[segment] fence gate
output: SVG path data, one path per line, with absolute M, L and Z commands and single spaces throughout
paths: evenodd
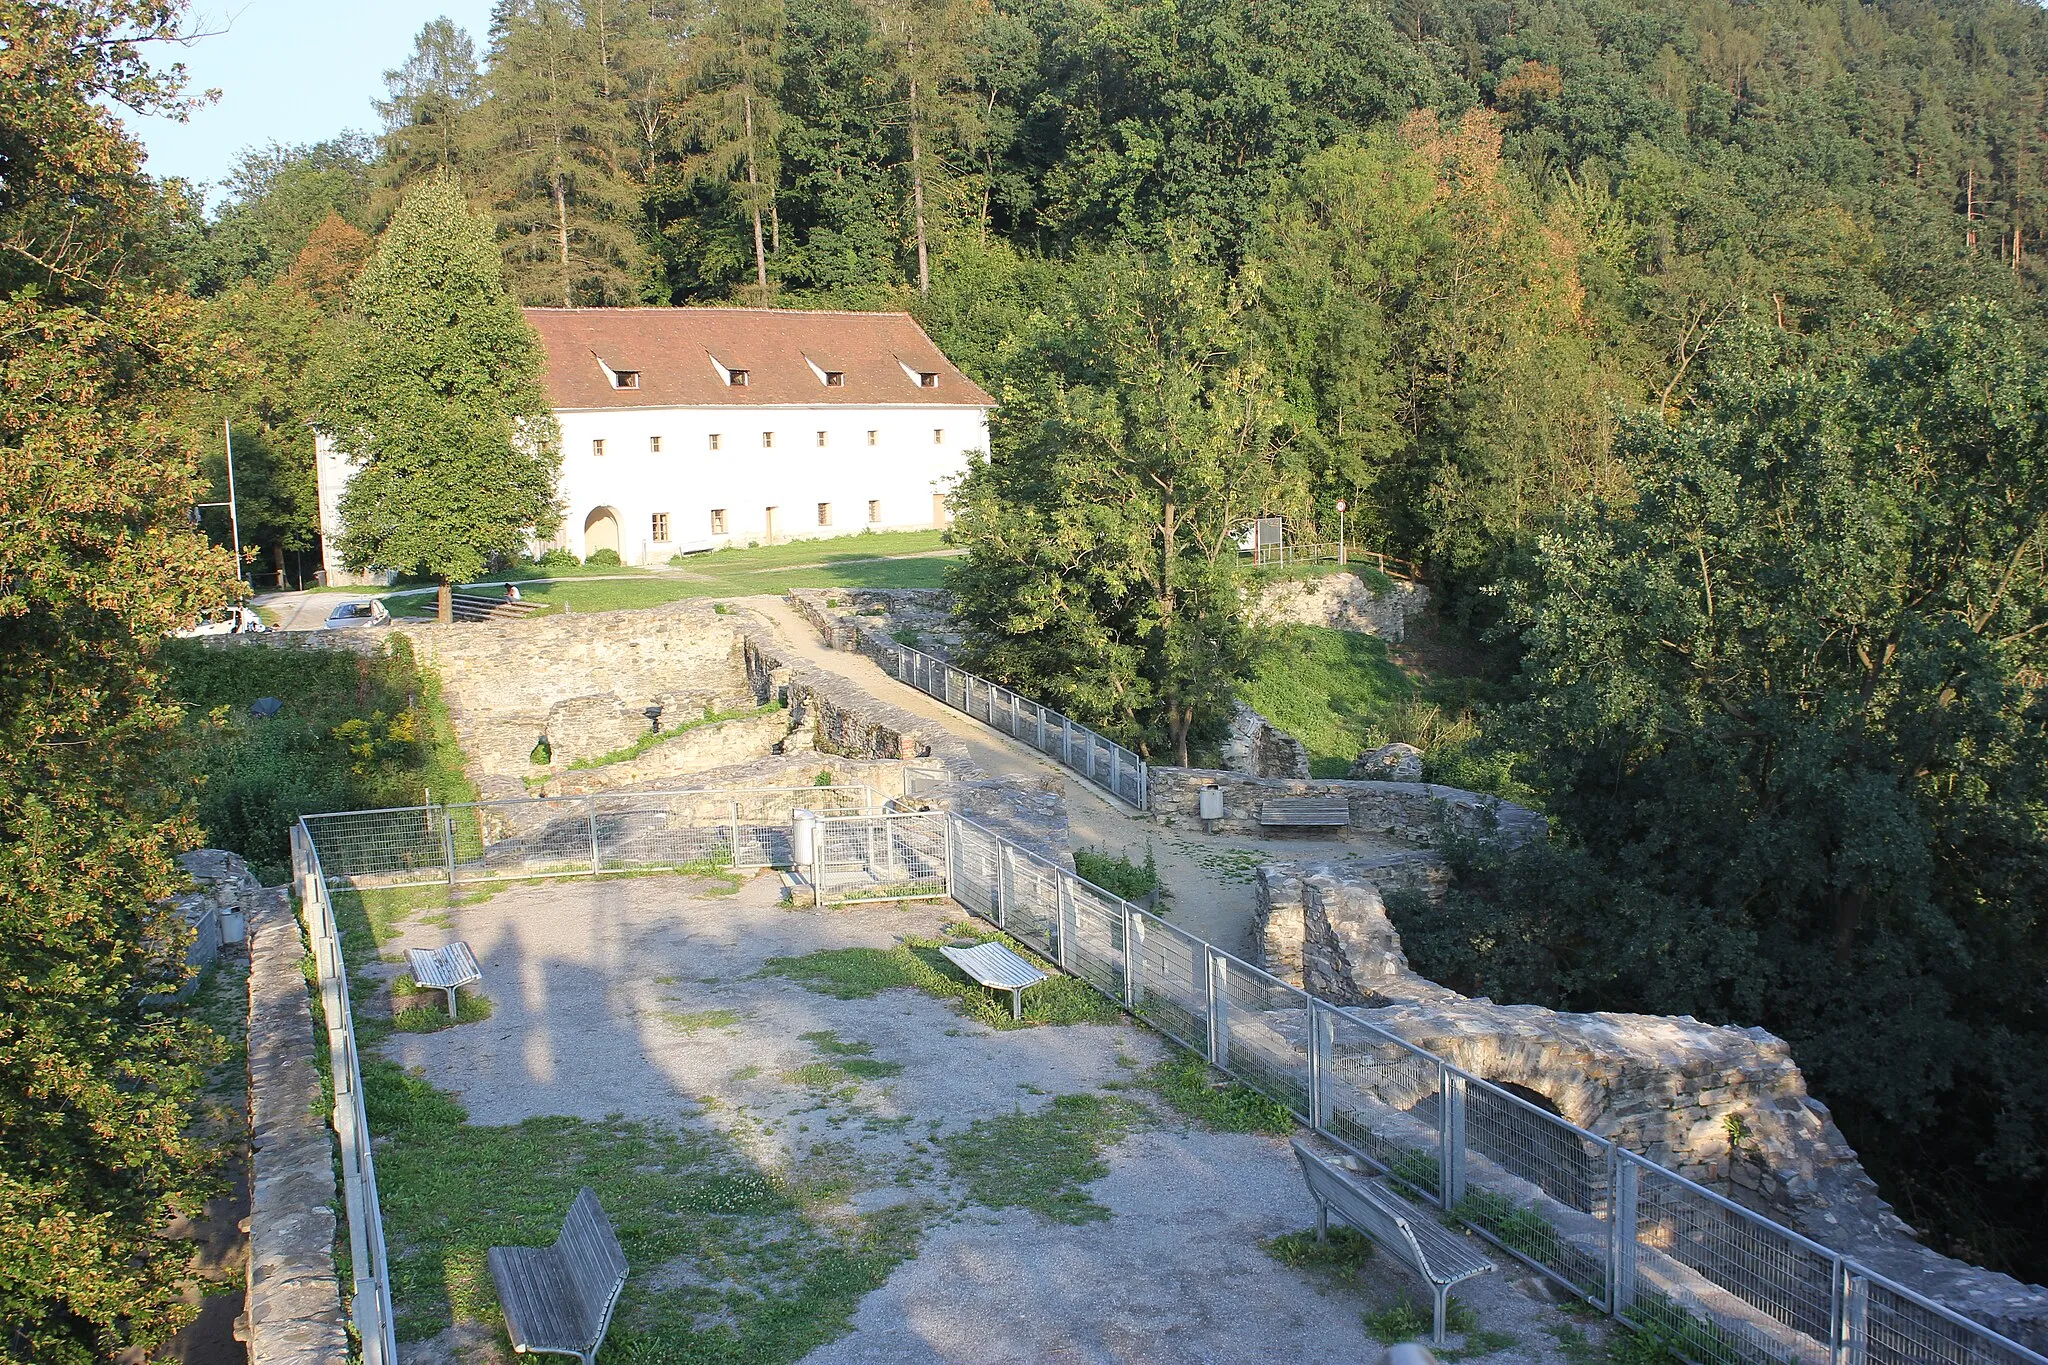
M 821 903 L 832 904 L 885 900 L 944 899 L 947 895 L 947 818 L 943 812 L 910 811 L 820 818 L 817 823 L 814 861 L 809 871 Z

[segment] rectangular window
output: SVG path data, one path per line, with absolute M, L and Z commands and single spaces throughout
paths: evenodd
M 845 387 L 845 376 L 843 371 L 827 371 L 825 375 L 825 383 L 827 387 Z
M 879 500 L 869 500 L 867 504 L 867 519 L 870 524 L 879 524 L 881 520 L 881 504 Z
M 771 431 L 764 431 L 762 434 L 761 444 L 763 448 L 772 448 L 774 445 L 775 433 Z
M 944 445 L 944 429 L 934 429 L 933 434 L 933 441 L 935 445 Z
M 652 526 L 652 540 L 658 543 L 666 543 L 670 541 L 669 528 L 669 515 L 665 513 L 654 513 L 651 518 Z
M 819 430 L 816 434 L 816 445 L 821 448 L 828 446 L 828 432 Z
M 939 385 L 939 375 L 934 372 L 921 372 L 919 378 L 921 388 L 928 389 L 936 389 Z
M 662 437 L 658 435 L 651 435 L 649 438 L 649 449 L 650 453 L 660 453 L 662 446 Z
M 817 503 L 817 525 L 821 527 L 828 527 L 832 525 L 831 512 L 831 504 L 827 502 Z
M 726 533 L 727 527 L 725 509 L 712 509 L 710 513 L 711 535 L 721 535 Z
M 614 372 L 614 386 L 619 389 L 635 389 L 639 388 L 640 375 L 638 371 L 622 370 Z
M 601 438 L 591 440 L 591 452 L 594 457 L 602 457 L 605 453 L 605 440 Z
M 717 433 L 713 433 L 708 436 L 709 448 L 712 451 L 718 451 L 721 447 L 721 435 Z
M 878 445 L 878 431 L 874 430 L 869 430 L 866 434 L 868 446 L 873 447 Z
M 744 369 L 731 369 L 729 373 L 729 386 L 744 387 L 749 386 L 750 378 L 749 370 Z

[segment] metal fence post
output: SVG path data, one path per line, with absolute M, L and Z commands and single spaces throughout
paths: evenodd
M 1005 875 L 1008 847 L 1003 841 L 996 844 L 996 857 L 994 861 L 994 878 L 993 899 L 996 912 L 996 921 L 999 929 L 1007 931 L 1007 896 L 1006 891 L 1007 879 Z
M 1034 704 L 1037 715 L 1036 727 L 1037 731 L 1036 747 L 1042 752 L 1046 750 L 1046 734 L 1045 711 L 1043 704 Z
M 588 825 L 591 865 L 591 875 L 596 876 L 600 873 L 601 867 L 598 830 L 595 815 L 595 796 L 585 796 L 584 800 Z
M 1844 1260 L 1838 1263 L 1838 1289 L 1840 1322 L 1836 1329 L 1831 1358 L 1835 1365 L 1866 1365 L 1868 1358 L 1868 1324 L 1869 1280 L 1855 1274 L 1851 1264 Z
M 1112 796 L 1120 796 L 1119 781 L 1119 761 L 1120 751 L 1118 747 L 1111 746 L 1109 756 L 1109 777 L 1108 786 Z
M 1143 992 L 1146 967 L 1144 949 L 1146 929 L 1144 913 L 1132 910 L 1127 904 L 1126 911 L 1128 928 L 1126 941 L 1127 971 L 1131 984 L 1130 988 L 1131 1010 L 1136 1015 Z
M 443 819 L 443 836 L 444 858 L 447 880 L 451 890 L 456 884 L 456 875 L 454 845 L 452 826 L 452 812 L 445 804 L 442 809 Z
M 1070 917 L 1076 919 L 1071 884 L 1064 877 L 1056 878 L 1055 891 L 1055 964 L 1063 971 L 1068 971 L 1068 942 Z
M 1465 1193 L 1465 1151 L 1466 1079 L 1447 1066 L 1439 1064 L 1439 1193 L 1441 1205 L 1446 1212 L 1453 1211 Z
M 1228 990 L 1228 975 L 1227 958 L 1205 942 L 1203 950 L 1207 965 L 1206 971 L 1209 1061 L 1220 1070 L 1228 1070 L 1229 1040 L 1227 1012 Z
M 1307 1069 L 1307 1093 L 1305 1109 L 1311 1130 L 1322 1129 L 1320 1098 L 1321 1092 L 1321 1059 L 1319 1053 L 1319 1039 L 1320 1025 L 1318 1003 L 1314 995 L 1308 995 L 1305 1007 L 1305 1046 Z
M 1639 1173 L 1633 1164 L 1615 1148 L 1610 1150 L 1613 1191 L 1612 1209 L 1609 1225 L 1609 1313 L 1620 1318 L 1634 1302 L 1636 1286 L 1636 1216 Z
M 1123 934 L 1122 938 L 1124 958 L 1123 987 L 1125 1010 L 1135 1013 L 1136 991 L 1136 960 L 1134 952 L 1134 915 L 1130 903 L 1120 900 Z
M 1312 1126 L 1319 1131 L 1326 1130 L 1332 1119 L 1334 1107 L 1334 1020 L 1332 1012 L 1311 996 L 1312 1043 L 1311 1052 L 1315 1092 L 1312 1096 Z

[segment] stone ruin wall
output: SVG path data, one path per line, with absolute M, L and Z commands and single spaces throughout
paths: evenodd
M 1542 836 L 1545 827 L 1542 817 L 1510 802 L 1454 788 L 1425 783 L 1327 779 L 1273 779 L 1216 770 L 1154 766 L 1149 770 L 1151 816 L 1163 824 L 1200 828 L 1199 791 L 1213 785 L 1223 790 L 1224 817 L 1210 825 L 1215 833 L 1251 837 L 1275 837 L 1275 832 L 1257 821 L 1258 805 L 1272 798 L 1341 797 L 1350 804 L 1350 825 L 1342 829 L 1318 829 L 1302 837 L 1324 842 L 1397 841 L 1416 847 L 1435 847 L 1447 823 L 1464 832 L 1488 834 L 1514 844 Z
M 1300 624 L 1375 635 L 1397 643 L 1404 639 L 1407 620 L 1427 608 L 1431 597 L 1422 584 L 1396 579 L 1386 591 L 1374 592 L 1359 574 L 1341 572 L 1303 579 L 1278 579 L 1264 584 L 1252 608 L 1252 619 L 1264 625 Z
M 1221 746 L 1224 770 L 1262 778 L 1305 779 L 1310 778 L 1310 756 L 1301 741 L 1281 730 L 1262 715 L 1242 702 L 1235 702 L 1229 730 Z
M 1566 1120 L 1844 1253 L 2036 1349 L 2048 1345 L 2048 1291 L 1939 1254 L 1913 1241 L 1912 1231 L 1887 1204 L 1822 1102 L 1810 1095 L 1788 1043 L 1763 1029 L 1708 1025 L 1688 1016 L 1564 1012 L 1466 997 L 1412 971 L 1381 891 L 1429 885 L 1411 869 L 1363 870 L 1354 865 L 1277 863 L 1256 871 L 1257 945 L 1264 969 L 1484 1079 L 1538 1096 Z M 1380 1097 L 1399 1108 L 1434 1102 L 1432 1094 Z

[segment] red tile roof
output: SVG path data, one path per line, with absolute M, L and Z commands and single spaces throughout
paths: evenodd
M 523 311 L 546 348 L 548 393 L 557 409 L 737 405 L 827 405 L 994 406 L 994 400 L 950 363 L 908 314 L 738 308 L 528 308 Z M 638 387 L 615 388 L 612 371 L 638 371 Z M 746 385 L 729 385 L 723 371 L 746 370 Z M 819 371 L 843 374 L 843 386 L 828 386 Z M 917 373 L 937 374 L 937 387 L 920 387 Z

